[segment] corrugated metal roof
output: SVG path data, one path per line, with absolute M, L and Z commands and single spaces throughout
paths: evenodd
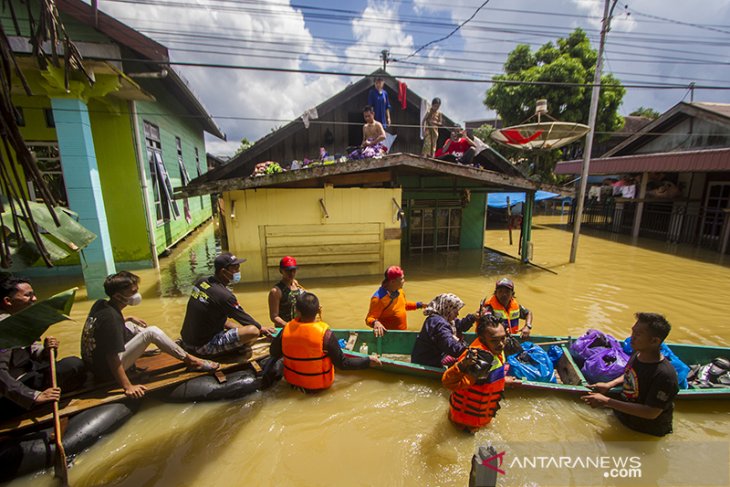
M 726 117 L 730 118 L 730 104 L 723 103 L 701 102 L 695 102 L 691 104 L 704 109 L 718 114 Z
M 629 173 L 658 172 L 707 172 L 730 171 L 730 147 L 721 149 L 647 154 L 591 159 L 589 175 L 603 175 Z M 580 174 L 582 170 L 582 160 L 559 162 L 555 169 L 555 174 Z

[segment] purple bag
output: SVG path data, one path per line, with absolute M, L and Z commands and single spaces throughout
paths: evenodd
M 581 365 L 596 354 L 605 350 L 623 350 L 620 342 L 610 335 L 605 334 L 599 330 L 589 329 L 585 334 L 580 337 L 571 345 L 570 350 L 571 354 L 580 366 Z
M 581 370 L 587 381 L 592 384 L 598 382 L 607 382 L 613 380 L 622 375 L 630 357 L 621 350 L 613 348 L 602 348 L 586 360 Z

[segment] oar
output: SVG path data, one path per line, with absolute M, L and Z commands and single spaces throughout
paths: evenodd
M 66 455 L 62 442 L 62 436 L 58 404 L 58 400 L 54 400 L 52 405 L 53 409 L 54 429 L 55 434 L 56 452 L 54 471 L 55 476 L 61 480 L 61 484 L 65 487 L 69 486 L 68 479 L 68 469 Z M 53 388 L 57 388 L 56 363 L 56 353 L 55 348 L 50 348 L 50 357 L 51 379 Z

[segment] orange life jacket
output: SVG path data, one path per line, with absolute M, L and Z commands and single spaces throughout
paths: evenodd
M 466 389 L 452 391 L 450 398 L 450 419 L 456 423 L 475 428 L 481 427 L 489 423 L 499 408 L 499 402 L 504 391 L 505 379 L 504 354 L 495 355 L 489 375 L 485 382 L 476 384 Z M 469 347 L 478 348 L 489 351 L 478 338 Z M 467 352 L 466 351 L 461 355 L 460 360 L 464 358 Z
M 519 330 L 520 306 L 516 300 L 512 298 L 507 309 L 499 302 L 496 296 L 492 295 L 489 300 L 484 299 L 480 307 L 483 309 L 491 305 L 494 315 L 508 322 L 510 333 L 517 333 Z
M 295 319 L 285 326 L 282 332 L 282 347 L 284 371 L 284 377 L 288 383 L 302 388 L 314 390 L 330 388 L 334 380 L 335 374 L 332 362 L 324 350 L 324 334 L 330 327 L 323 321 L 303 323 Z

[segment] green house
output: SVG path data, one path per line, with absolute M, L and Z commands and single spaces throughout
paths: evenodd
M 91 85 L 80 77 L 71 77 L 69 90 L 65 90 L 63 70 L 50 66 L 41 70 L 32 56 L 28 38 L 30 31 L 26 4 L 11 0 L 20 23 L 16 28 L 6 9 L 2 16 L 2 25 L 32 91 L 32 96 L 27 95 L 17 76 L 13 80 L 12 96 L 22 134 L 35 156 L 52 192 L 63 205 L 78 213 L 80 223 L 95 233 L 98 238 L 79 256 L 72 256 L 50 270 L 39 266 L 22 270 L 25 275 L 43 275 L 83 273 L 89 297 L 100 296 L 104 277 L 120 268 L 156 267 L 159 256 L 212 216 L 209 197 L 195 197 L 179 200 L 172 199 L 172 188 L 183 186 L 207 171 L 204 131 L 224 140 L 224 135 L 184 80 L 170 67 L 167 48 L 79 0 L 56 0 L 62 22 L 85 60 L 85 69 L 94 73 L 95 83 Z M 37 193 L 29 182 L 21 188 L 34 200 Z

